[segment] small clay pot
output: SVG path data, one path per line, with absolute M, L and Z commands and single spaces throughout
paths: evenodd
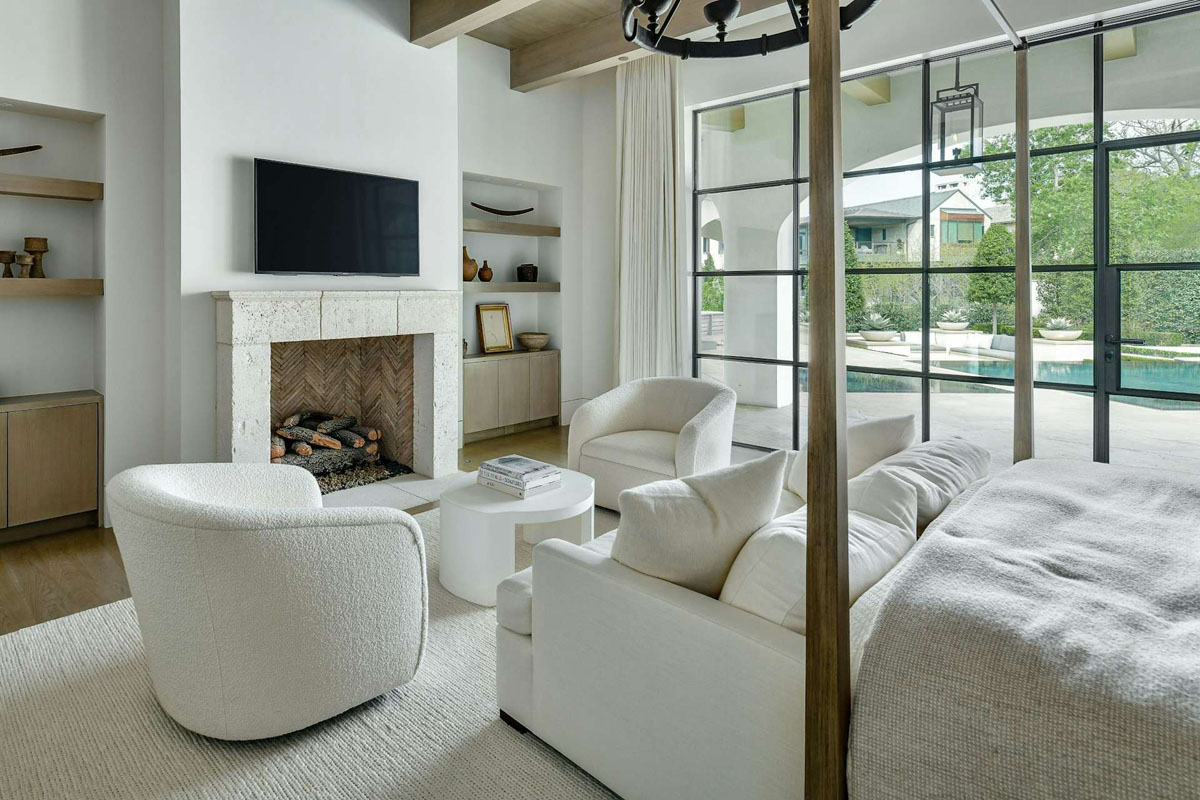
M 16 254 L 15 251 L 0 251 L 0 263 L 4 266 L 2 278 L 13 278 L 12 265 L 14 263 Z
M 23 278 L 27 278 L 31 277 L 30 271 L 34 262 L 34 256 L 27 254 L 15 254 L 15 263 L 21 268 L 19 277 Z
M 463 246 L 463 282 L 469 282 L 473 280 L 478 272 L 478 265 L 476 261 L 468 256 L 467 248 Z
M 24 250 L 33 257 L 33 263 L 30 272 L 29 277 L 36 278 L 44 278 L 43 261 L 45 253 L 49 252 L 48 241 L 47 237 L 24 237 Z
M 536 282 L 538 279 L 538 266 L 531 264 L 522 264 L 516 268 L 517 282 Z
M 478 273 L 479 280 L 483 282 L 491 282 L 493 275 L 493 270 L 489 267 L 487 259 L 485 260 Z

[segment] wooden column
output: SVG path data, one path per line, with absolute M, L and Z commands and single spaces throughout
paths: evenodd
M 810 7 L 810 244 L 809 285 L 810 331 L 808 473 L 807 630 L 806 663 L 805 788 L 806 800 L 841 800 L 846 797 L 846 759 L 850 705 L 845 416 L 845 363 L 844 258 L 840 98 L 840 0 L 814 0 Z
M 1015 358 L 1014 463 L 1034 457 L 1033 377 L 1034 373 L 1032 317 L 1032 294 L 1033 290 L 1031 252 L 1030 181 L 1030 161 L 1027 48 L 1023 46 L 1016 50 L 1016 173 L 1014 191 L 1014 208 L 1016 245 L 1015 268 Z

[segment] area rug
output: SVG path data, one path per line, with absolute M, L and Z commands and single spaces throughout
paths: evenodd
M 440 800 L 610 798 L 614 795 L 533 736 L 519 734 L 498 720 L 495 693 L 495 612 L 449 595 L 437 581 L 439 511 L 417 516 L 426 539 L 431 607 L 427 653 L 417 677 L 407 685 L 329 721 L 294 734 L 260 742 L 232 743 L 207 739 L 181 728 L 162 712 L 153 698 L 131 600 L 124 600 L 0 637 L 0 798 L 427 798 Z M 598 511 L 597 532 L 613 527 L 610 516 Z M 518 563 L 529 564 L 532 548 L 518 546 Z

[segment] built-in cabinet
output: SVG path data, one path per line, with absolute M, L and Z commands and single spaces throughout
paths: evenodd
M 92 390 L 0 399 L 0 540 L 9 540 L 98 523 L 101 504 L 102 482 L 102 396 Z
M 560 379 L 559 350 L 525 351 L 487 355 L 467 356 L 463 362 L 464 439 L 475 440 L 502 435 L 527 427 L 551 423 L 558 417 L 560 405 Z

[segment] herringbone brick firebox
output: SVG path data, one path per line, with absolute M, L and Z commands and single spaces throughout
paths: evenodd
M 271 343 L 271 418 L 273 428 L 288 416 L 307 410 L 317 410 L 344 416 L 356 416 L 360 424 L 379 429 L 382 434 L 380 441 L 382 457 L 410 467 L 413 459 L 413 336 L 387 336 L 363 338 Z

